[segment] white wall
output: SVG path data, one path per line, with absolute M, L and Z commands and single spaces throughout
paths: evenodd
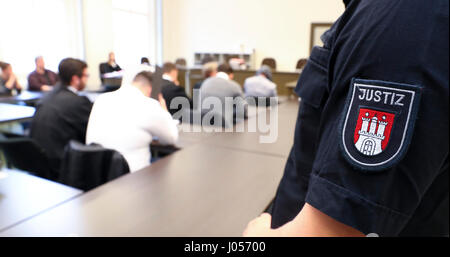
M 154 0 L 120 0 L 116 1 L 110 0 L 82 0 L 83 8 L 83 25 L 85 52 L 86 60 L 89 66 L 90 78 L 88 84 L 88 89 L 94 90 L 100 88 L 99 64 L 107 61 L 109 52 L 114 51 L 116 55 L 117 62 L 122 68 L 126 68 L 130 65 L 139 64 L 141 57 L 149 57 L 152 62 L 156 59 L 155 48 L 155 26 L 154 9 L 155 5 Z M 117 8 L 121 10 L 120 15 L 118 15 Z
M 256 62 L 258 66 L 264 57 L 275 57 L 280 70 L 291 71 L 295 69 L 296 62 L 300 58 L 309 56 L 310 46 L 310 23 L 315 22 L 334 22 L 343 12 L 345 8 L 342 0 L 163 0 L 163 42 L 164 60 L 173 61 L 180 56 L 187 59 L 189 64 L 193 65 L 193 56 L 195 51 L 240 51 L 242 44 L 247 49 L 256 49 Z
M 192 66 L 194 51 L 240 51 L 242 44 L 248 49 L 256 48 L 256 63 L 260 63 L 264 57 L 276 57 L 280 70 L 293 71 L 298 58 L 309 56 L 310 28 L 311 22 L 331 22 L 337 19 L 344 10 L 344 6 L 341 0 L 163 0 L 163 60 L 172 61 L 179 57 L 185 57 Z M 63 36 L 70 39 L 64 56 L 52 59 L 48 58 L 48 64 L 54 68 L 62 57 L 72 56 L 85 59 L 89 65 L 90 78 L 87 89 L 97 89 L 100 85 L 98 66 L 101 62 L 106 61 L 108 53 L 114 49 L 113 9 L 112 0 L 63 0 L 68 7 L 67 24 L 69 35 Z M 9 47 L 4 40 L 0 40 L 0 58 L 12 63 L 22 79 L 26 80 L 26 75 L 33 70 L 33 59 L 38 53 L 33 52 L 30 46 L 35 46 L 32 41 L 22 40 Z M 30 21 L 19 15 L 22 1 L 13 1 L 18 7 L 14 9 L 10 0 L 0 0 L 0 12 L 8 10 L 18 17 L 13 28 L 21 35 L 28 35 L 22 27 L 27 27 L 24 21 Z M 26 65 L 17 60 L 17 55 L 11 56 L 12 50 L 21 51 L 23 58 L 26 58 Z M 61 36 L 61 31 L 57 31 L 57 35 Z M 43 1 L 35 1 L 41 5 Z M 0 20 L 6 16 L 1 14 Z M 56 22 L 62 19 L 52 19 Z
M 62 58 L 70 57 L 83 58 L 83 50 L 80 15 L 81 11 L 79 0 L 18 0 L 14 1 L 4 0 L 0 0 L 0 24 L 5 24 L 2 28 L 2 36 L 0 36 L 0 60 L 10 63 L 23 86 L 27 86 L 27 77 L 35 68 L 34 58 L 40 55 L 44 56 L 47 68 L 56 71 L 59 63 Z
M 82 4 L 83 6 L 83 25 L 85 48 L 85 59 L 89 66 L 89 70 L 90 76 L 88 84 L 88 89 L 98 89 L 101 85 L 99 74 L 99 64 L 107 61 L 109 52 L 113 50 L 112 4 L 112 0 L 83 0 Z

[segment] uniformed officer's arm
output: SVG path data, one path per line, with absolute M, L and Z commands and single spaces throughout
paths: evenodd
M 244 236 L 249 237 L 314 237 L 364 237 L 365 235 L 361 232 L 355 229 L 337 221 L 306 203 L 302 210 L 294 220 L 277 229 L 271 229 L 271 216 L 267 213 L 262 215 L 258 218 L 250 222 L 244 233 Z

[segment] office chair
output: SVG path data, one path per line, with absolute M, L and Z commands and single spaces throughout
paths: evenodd
M 307 59 L 303 58 L 301 59 L 297 62 L 296 69 L 297 71 L 301 70 L 305 67 L 307 63 Z
M 86 145 L 72 140 L 65 148 L 64 155 L 60 171 L 60 182 L 69 186 L 77 188 L 87 192 L 92 189 L 117 178 L 130 172 L 128 164 L 124 157 L 116 151 L 111 149 L 106 149 L 99 145 Z
M 51 180 L 56 180 L 57 176 L 57 172 L 53 167 L 44 149 L 39 146 L 33 139 L 24 137 L 8 138 L 3 136 L 0 139 L 0 150 L 2 150 L 6 160 L 7 168 L 14 168 L 32 173 L 34 175 Z
M 274 71 L 276 71 L 277 67 L 277 64 L 275 59 L 273 58 L 264 58 L 262 62 L 262 66 L 265 65 L 269 66 Z
M 186 59 L 182 58 L 178 58 L 175 62 L 176 66 L 179 67 L 183 68 L 187 66 L 187 62 Z
M 105 63 L 101 63 L 99 66 L 99 71 L 100 79 L 103 86 L 104 84 L 105 78 L 104 80 L 103 75 L 107 73 L 107 65 L 109 64 Z

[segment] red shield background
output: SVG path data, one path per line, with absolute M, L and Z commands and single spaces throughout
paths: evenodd
M 371 119 L 376 116 L 380 122 L 382 119 L 383 121 L 388 122 L 384 134 L 385 138 L 382 142 L 382 150 L 385 150 L 389 142 L 391 132 L 394 122 L 395 118 L 395 114 L 368 109 L 364 108 L 361 108 L 359 114 L 355 130 L 354 139 L 354 141 L 355 145 L 360 136 L 358 132 L 361 130 L 363 122 L 362 117 L 366 117 L 366 113 L 370 113 L 369 114 L 368 118 Z M 386 117 L 385 121 L 381 118 Z M 370 122 L 369 124 L 368 131 L 370 128 Z M 376 132 L 378 130 L 378 126 L 377 124 L 377 128 Z

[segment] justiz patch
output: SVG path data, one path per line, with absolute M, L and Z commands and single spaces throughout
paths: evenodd
M 341 144 L 344 155 L 349 162 L 354 166 L 362 170 L 371 171 L 383 170 L 391 167 L 397 163 L 403 156 L 408 148 L 413 132 L 419 104 L 421 92 L 421 88 L 417 86 L 394 83 L 389 82 L 353 79 L 352 86 L 349 95 L 341 127 Z

